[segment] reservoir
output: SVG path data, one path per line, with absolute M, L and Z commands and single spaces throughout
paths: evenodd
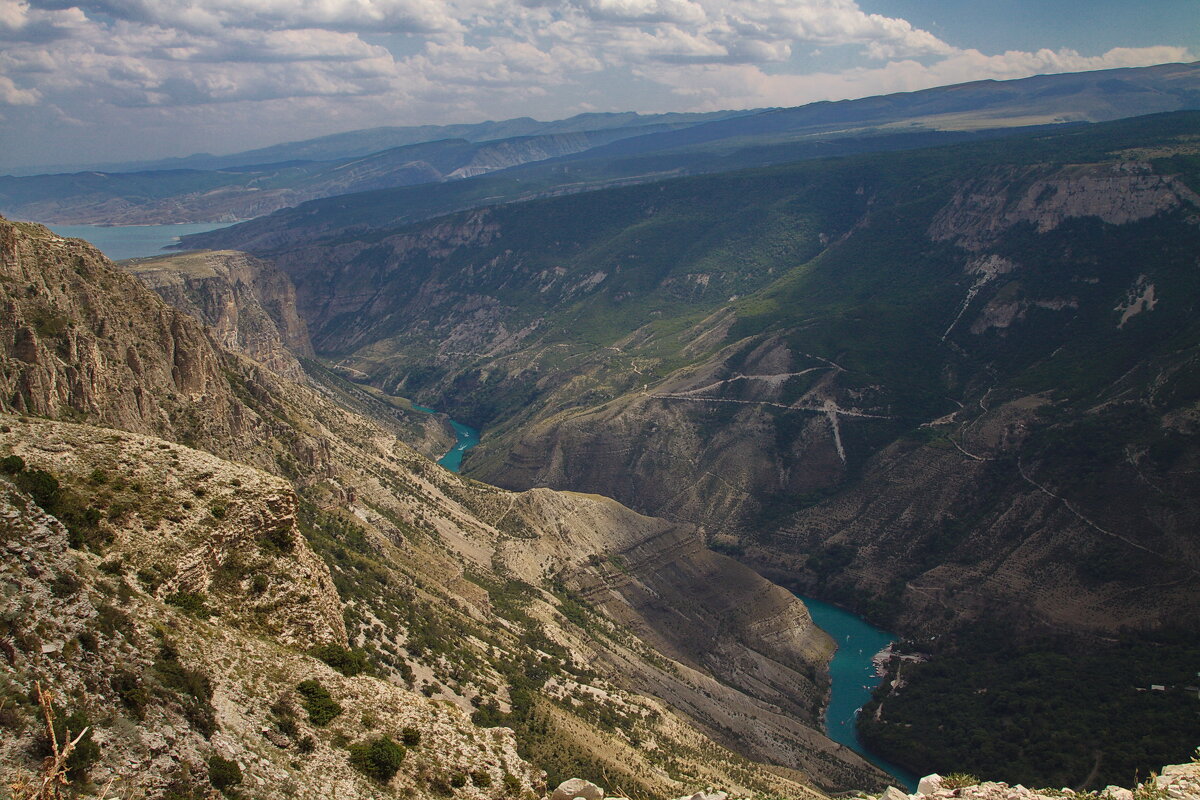
M 113 226 L 81 225 L 46 225 L 55 233 L 66 238 L 82 238 L 94 245 L 111 260 L 163 255 L 163 248 L 178 243 L 181 236 L 206 232 L 229 226 L 235 223 L 202 223 L 192 224 Z
M 833 605 L 801 596 L 815 623 L 835 641 L 837 650 L 830 664 L 831 698 L 826 713 L 826 733 L 831 739 L 852 749 L 869 761 L 895 777 L 901 786 L 911 792 L 916 790 L 918 776 L 869 752 L 858 737 L 855 722 L 858 711 L 870 698 L 872 691 L 881 682 L 871 658 L 899 638 Z
M 457 473 L 461 470 L 462 460 L 467 451 L 478 444 L 480 435 L 478 430 L 454 420 L 449 421 L 456 435 L 456 443 L 448 452 L 437 461 L 438 464 L 453 472 Z M 435 409 L 413 403 L 412 407 L 416 410 L 428 413 L 437 413 Z

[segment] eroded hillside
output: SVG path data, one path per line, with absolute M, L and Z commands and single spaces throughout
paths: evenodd
M 1197 519 L 1197 254 L 1200 250 L 1197 115 L 1175 113 L 990 143 L 796 165 L 482 209 L 411 226 L 330 232 L 337 215 L 297 228 L 294 248 L 280 228 L 262 242 L 293 281 L 318 354 L 356 380 L 433 405 L 486 430 L 484 442 L 467 461 L 468 473 L 512 489 L 544 486 L 609 495 L 643 513 L 702 526 L 708 542 L 786 585 L 850 606 L 985 674 L 997 675 L 1010 655 L 1044 678 L 1036 686 L 1066 686 L 1072 656 L 1100 651 L 1122 677 L 1134 663 L 1117 644 L 1135 639 L 1162 650 L 1162 663 L 1183 663 L 1199 626 Z M 1070 771 L 1081 781 L 1093 766 L 1086 724 L 1031 716 L 996 692 L 973 720 L 990 745 L 968 748 L 990 769 L 1037 762 L 1000 731 L 1032 724 L 1071 738 Z M 1106 769 L 1157 762 L 1130 742 L 1144 737 L 1117 723 L 1141 702 L 1125 678 L 1119 696 L 1082 695 L 1080 706 L 1105 709 L 1114 734 Z M 990 688 L 959 680 L 945 711 Z M 927 749 L 904 753 L 916 769 L 938 769 Z M 937 680 L 935 667 L 913 669 L 906 681 Z M 912 718 L 895 718 L 897 741 Z
M 200 786 L 231 759 L 258 795 L 369 796 L 379 791 L 497 797 L 539 788 L 540 769 L 553 781 L 575 774 L 606 776 L 626 791 L 670 795 L 711 784 L 742 792 L 805 793 L 810 782 L 829 787 L 874 784 L 881 775 L 815 731 L 830 644 L 795 598 L 733 561 L 707 550 L 695 528 L 641 516 L 605 498 L 546 491 L 509 493 L 445 472 L 398 441 L 395 427 L 335 404 L 319 384 L 289 382 L 249 358 L 221 349 L 199 322 L 170 308 L 82 242 L 62 240 L 42 228 L 4 223 L 7 393 L 3 433 L 9 536 L 23 563 L 6 598 L 6 694 L 14 706 L 3 733 L 16 771 L 36 769 L 37 716 L 28 694 L 35 679 L 55 687 L 61 712 L 88 716 L 97 745 L 88 774 L 139 781 L 154 795 L 176 780 Z M 385 736 L 409 749 L 393 778 L 373 784 L 356 752 Z M 141 405 L 108 397 L 108 386 L 144 398 Z

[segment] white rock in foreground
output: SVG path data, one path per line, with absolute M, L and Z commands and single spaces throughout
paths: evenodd
M 921 778 L 918 784 L 917 794 L 928 795 L 932 794 L 941 788 L 942 776 L 935 773 Z
M 590 782 L 580 778 L 572 778 L 561 783 L 550 796 L 550 800 L 576 800 L 576 798 L 583 798 L 583 800 L 604 800 L 605 792 L 602 788 Z

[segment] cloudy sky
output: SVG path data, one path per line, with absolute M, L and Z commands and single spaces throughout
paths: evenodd
M 817 100 L 851 98 L 965 81 L 1200 59 L 1200 0 L 987 0 L 635 0 L 0 0 L 0 173 L 7 167 L 149 158 L 202 152 L 224 153 L 362 127 L 476 121 L 526 116 L 552 120 L 592 110 L 674 111 L 797 105 Z

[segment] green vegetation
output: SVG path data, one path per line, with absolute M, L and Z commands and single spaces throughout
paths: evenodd
M 315 647 L 311 652 L 314 656 L 344 675 L 349 677 L 369 671 L 369 663 L 364 652 L 360 650 L 352 650 L 333 644 L 326 644 Z
M 91 767 L 100 759 L 101 753 L 99 745 L 94 741 L 92 724 L 87 714 L 82 709 L 77 709 L 68 714 L 56 716 L 53 723 L 54 735 L 61 751 L 66 741 L 72 741 L 82 733 L 84 734 L 79 740 L 68 757 L 66 764 L 67 768 L 67 777 L 72 781 L 81 782 L 85 780 Z M 33 753 L 41 759 L 53 754 L 53 748 L 50 739 L 44 729 L 40 729 L 33 741 Z
M 888 697 L 887 682 L 859 717 L 859 733 L 872 749 L 920 774 L 963 768 L 984 779 L 1029 785 L 1074 786 L 1083 781 L 1099 761 L 1092 788 L 1109 784 L 1130 785 L 1136 774 L 1145 775 L 1164 764 L 1186 762 L 1200 738 L 1200 698 L 1183 687 L 1195 685 L 1200 648 L 1187 633 L 1149 638 L 1132 635 L 1121 645 L 1051 641 L 1014 647 L 994 630 L 978 629 L 939 647 L 930 663 L 902 665 L 904 688 Z M 873 708 L 883 699 L 883 722 L 874 721 Z M 1149 689 L 1153 685 L 1167 687 L 1161 691 Z
M 212 612 L 206 605 L 206 595 L 202 593 L 181 591 L 170 594 L 165 598 L 165 602 L 169 605 L 175 606 L 200 619 L 206 619 L 211 616 Z
M 385 784 L 392 778 L 399 769 L 405 756 L 405 748 L 385 735 L 363 743 L 349 745 L 350 763 L 361 772 L 371 778 Z
M 17 487 L 28 494 L 45 512 L 59 519 L 67 529 L 69 544 L 76 549 L 86 547 L 98 551 L 111 540 L 111 533 L 100 526 L 102 516 L 100 510 L 86 503 L 82 496 L 73 490 L 62 486 L 54 475 L 44 470 L 27 468 L 23 459 L 15 454 L 0 459 L 0 472 L 8 475 Z
M 170 640 L 164 638 L 160 644 L 158 656 L 150 673 L 157 683 L 159 697 L 176 705 L 191 725 L 206 737 L 211 736 L 218 728 L 215 716 L 215 710 L 211 703 L 213 692 L 211 681 L 203 671 L 186 667 L 180 662 L 178 650 Z
M 230 760 L 215 754 L 207 760 L 209 779 L 213 787 L 225 794 L 230 795 L 229 790 L 241 783 L 243 778 L 242 772 L 236 761 Z
M 308 679 L 300 683 L 297 687 L 297 691 L 301 696 L 303 706 L 308 715 L 309 719 L 314 725 L 323 726 L 327 724 L 342 713 L 343 709 L 332 697 L 328 691 L 316 679 Z

